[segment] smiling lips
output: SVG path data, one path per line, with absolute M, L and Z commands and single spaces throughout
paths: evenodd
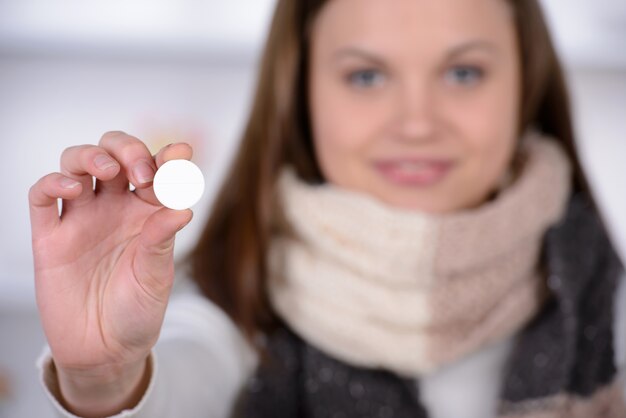
M 453 166 L 451 161 L 428 159 L 395 159 L 391 160 L 377 161 L 374 165 L 378 172 L 388 181 L 401 186 L 422 187 L 433 186 L 444 178 Z

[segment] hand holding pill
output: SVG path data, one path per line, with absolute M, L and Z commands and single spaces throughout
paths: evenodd
M 102 395 L 102 404 L 124 406 L 123 395 L 131 392 L 146 370 L 146 360 L 159 334 L 174 278 L 174 244 L 176 234 L 191 221 L 193 213 L 187 209 L 197 203 L 204 191 L 204 179 L 198 167 L 189 161 L 193 150 L 187 143 L 176 143 L 163 148 L 154 157 L 142 140 L 121 132 L 108 132 L 97 145 L 88 144 L 69 147 L 62 154 L 60 171 L 43 176 L 29 190 L 29 200 L 37 298 L 42 321 L 65 400 L 80 415 L 110 416 L 116 410 L 92 409 L 94 405 L 83 401 Z M 112 394 L 120 394 L 120 399 L 114 398 Z M 62 202 L 59 214 L 58 199 Z M 131 192 L 129 184 L 136 186 Z

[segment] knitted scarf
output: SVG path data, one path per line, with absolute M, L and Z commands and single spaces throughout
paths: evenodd
M 281 177 L 279 189 L 285 214 L 284 234 L 277 238 L 269 262 L 273 272 L 268 291 L 275 308 L 286 324 L 270 335 L 266 342 L 267 355 L 241 392 L 232 417 L 242 418 L 369 418 L 373 417 L 424 418 L 430 416 L 420 400 L 420 376 L 513 333 L 515 343 L 504 367 L 496 415 L 503 418 L 626 418 L 622 384 L 617 377 L 613 347 L 613 303 L 616 284 L 624 269 L 588 196 L 581 192 L 569 194 L 569 168 L 563 152 L 554 142 L 537 134 L 525 146 L 526 159 L 519 176 L 493 199 L 478 208 L 451 215 L 435 216 L 392 209 L 363 196 L 330 186 L 306 186 L 288 171 Z
M 301 181 L 290 171 L 285 172 L 279 183 L 282 209 L 294 233 L 275 240 L 272 256 L 269 292 L 274 308 L 286 323 L 307 341 L 336 358 L 357 366 L 387 369 L 405 377 L 415 377 L 431 372 L 481 348 L 515 333 L 536 315 L 548 295 L 545 279 L 537 266 L 544 232 L 563 216 L 570 190 L 570 169 L 567 158 L 555 142 L 528 136 L 524 144 L 526 159 L 521 177 L 480 208 L 440 216 L 388 207 L 368 196 L 340 189 L 332 185 L 310 186 Z

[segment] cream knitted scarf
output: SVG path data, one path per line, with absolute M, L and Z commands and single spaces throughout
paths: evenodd
M 522 148 L 524 163 L 516 180 L 479 208 L 443 215 L 435 215 L 389 207 L 370 197 L 329 184 L 314 187 L 299 180 L 289 168 L 283 172 L 278 183 L 279 202 L 288 227 L 273 240 L 269 261 L 270 275 L 268 290 L 273 307 L 281 318 L 300 336 L 329 355 L 353 365 L 386 369 L 406 377 L 419 377 L 494 342 L 515 334 L 535 315 L 549 294 L 539 263 L 543 234 L 563 216 L 570 191 L 570 166 L 566 155 L 556 142 L 535 132 L 525 136 Z

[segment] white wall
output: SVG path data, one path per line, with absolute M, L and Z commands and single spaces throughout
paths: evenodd
M 84 143 L 97 143 L 102 133 L 110 129 L 124 130 L 146 140 L 154 149 L 178 139 L 193 143 L 197 153 L 195 159 L 205 173 L 208 189 L 201 203 L 195 207 L 195 221 L 179 235 L 176 252 L 183 253 L 193 242 L 206 217 L 211 196 L 236 145 L 246 115 L 254 79 L 258 49 L 262 42 L 273 0 L 196 1 L 192 0 L 112 0 L 104 2 L 29 0 L 0 0 L 0 189 L 2 193 L 0 219 L 0 370 L 8 368 L 17 381 L 17 400 L 6 407 L 10 417 L 45 416 L 46 405 L 36 382 L 33 359 L 42 338 L 35 311 L 27 195 L 29 187 L 42 175 L 58 169 L 58 159 L 64 147 Z M 597 0 L 591 8 L 588 0 L 544 0 L 569 74 L 582 153 L 597 195 L 622 254 L 626 256 L 626 97 L 626 48 L 615 48 L 626 41 L 625 1 Z M 18 334 L 21 328 L 24 334 L 8 341 L 5 336 Z M 14 325 L 23 318 L 23 327 Z M 0 399 L 0 417 L 4 413 Z

